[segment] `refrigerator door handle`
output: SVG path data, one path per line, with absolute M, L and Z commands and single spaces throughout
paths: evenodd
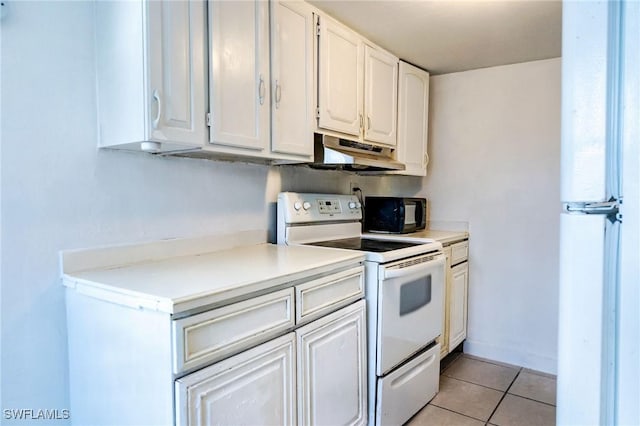
M 619 208 L 620 200 L 613 199 L 609 201 L 587 202 L 573 202 L 563 203 L 563 209 L 566 213 L 573 214 L 590 214 L 607 215 L 612 222 L 621 221 L 621 216 L 619 212 Z

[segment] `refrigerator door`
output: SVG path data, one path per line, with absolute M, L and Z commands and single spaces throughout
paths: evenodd
M 640 75 L 640 2 L 563 2 L 562 150 L 562 195 L 564 214 L 561 220 L 559 315 L 558 393 L 557 424 L 640 424 L 640 410 L 637 398 L 640 385 L 639 345 L 640 325 L 638 279 L 638 167 Z
M 612 424 L 600 421 L 606 413 L 608 381 L 613 378 L 612 371 L 608 367 L 610 338 L 607 334 L 611 319 L 605 302 L 607 289 L 616 288 L 610 284 L 615 280 L 615 268 L 606 265 L 609 260 L 616 264 L 619 225 L 610 223 L 605 215 L 563 215 L 560 222 L 561 231 L 558 351 L 557 425 L 578 424 L 585 425 Z
M 624 202 L 622 206 L 623 223 L 621 227 L 619 284 L 617 296 L 616 316 L 617 324 L 615 411 L 615 422 L 620 425 L 640 425 L 640 276 L 640 185 L 640 18 L 640 2 L 632 1 L 624 3 L 623 35 L 624 51 L 622 73 L 624 77 L 622 118 L 623 122 L 621 159 L 622 167 L 622 186 Z
M 561 201 L 566 202 L 601 201 L 605 199 L 605 161 L 607 78 L 607 50 L 608 8 L 606 2 L 563 2 L 562 110 L 561 151 Z
M 557 425 L 577 424 L 590 425 L 613 423 L 605 421 L 608 403 L 606 395 L 609 372 L 605 348 L 609 347 L 606 321 L 608 306 L 604 296 L 605 288 L 612 284 L 605 282 L 605 229 L 607 220 L 605 215 L 579 215 L 575 206 L 607 201 L 607 152 L 609 69 L 610 6 L 605 2 L 563 2 L 562 130 L 561 155 L 561 195 L 565 214 L 561 218 L 560 251 L 557 408 Z M 574 206 L 574 213 L 569 214 L 570 206 Z

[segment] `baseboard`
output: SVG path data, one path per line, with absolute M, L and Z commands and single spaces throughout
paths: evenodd
M 553 375 L 557 375 L 557 358 L 551 358 L 541 355 L 524 351 L 516 348 L 505 347 L 478 341 L 468 340 L 464 341 L 464 352 L 479 357 L 519 366 Z

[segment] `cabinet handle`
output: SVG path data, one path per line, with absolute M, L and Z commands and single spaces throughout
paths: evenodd
M 428 165 L 429 161 L 429 157 L 428 153 L 425 152 L 424 159 L 424 167 L 426 167 Z
M 281 87 L 278 80 L 276 80 L 275 83 L 275 104 L 276 110 L 279 106 L 279 105 L 281 98 Z
M 265 91 L 265 86 L 264 79 L 262 75 L 260 75 L 259 90 L 259 101 L 260 105 L 263 105 L 264 103 Z
M 371 128 L 371 121 L 370 116 L 367 116 L 367 130 L 370 130 Z
M 364 125 L 363 124 L 363 114 L 361 114 L 359 115 L 360 125 L 360 129 L 363 129 Z
M 157 129 L 161 117 L 162 111 L 162 103 L 160 95 L 157 89 L 154 89 L 152 96 L 155 101 L 157 104 L 157 112 L 156 117 L 152 120 L 152 125 L 154 129 Z

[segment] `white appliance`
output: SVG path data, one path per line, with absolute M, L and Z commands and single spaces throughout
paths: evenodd
M 445 259 L 441 244 L 430 239 L 409 238 L 396 235 L 362 236 L 361 229 L 362 209 L 356 196 L 329 194 L 306 194 L 285 192 L 278 195 L 277 228 L 279 244 L 307 244 L 335 249 L 357 250 L 365 252 L 365 294 L 367 306 L 369 424 L 384 425 L 402 425 L 432 399 L 438 391 L 439 379 L 440 347 L 434 340 L 442 333 L 442 313 L 445 276 Z
M 557 424 L 606 425 L 640 425 L 640 352 L 639 217 L 640 73 L 640 3 L 633 1 L 611 2 L 563 2 L 562 139 L 562 199 L 564 208 L 561 223 Z

